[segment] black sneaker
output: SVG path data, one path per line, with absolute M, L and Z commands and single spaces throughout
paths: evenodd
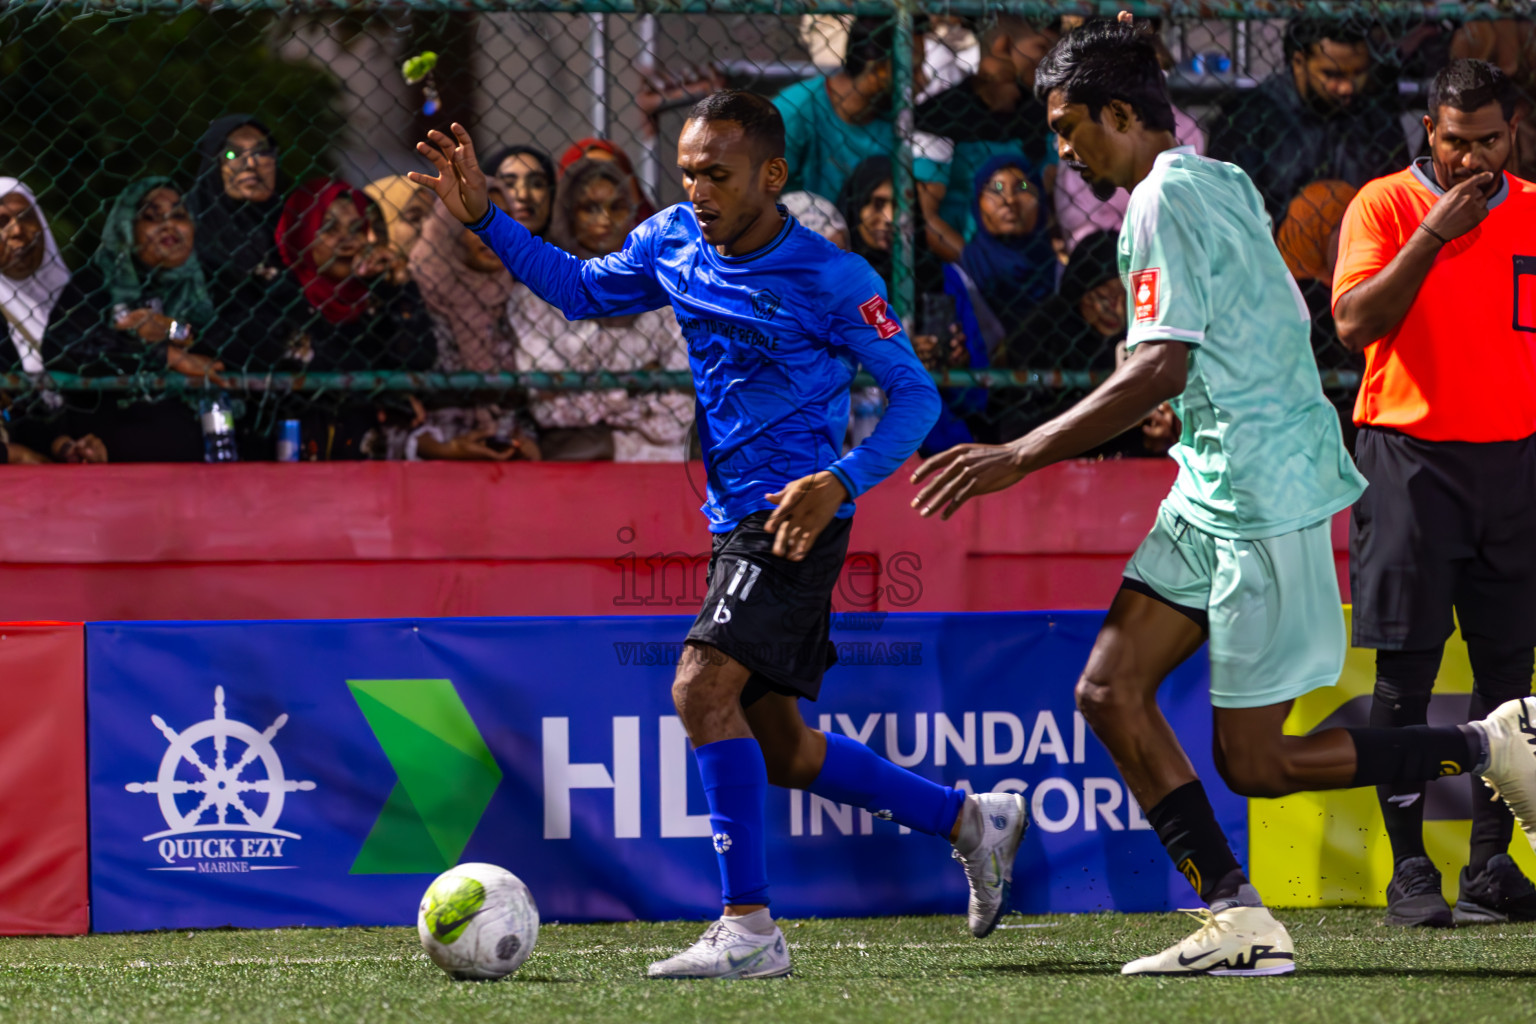
M 1469 878 L 1468 868 L 1463 868 L 1460 877 L 1460 893 L 1454 911 L 1454 920 L 1457 925 L 1498 923 L 1536 920 L 1536 889 L 1507 854 L 1499 854 L 1490 859 L 1482 872 Z
M 1388 905 L 1385 924 L 1407 927 L 1452 927 L 1454 923 L 1452 910 L 1443 897 L 1441 874 L 1427 855 L 1405 859 L 1396 865 L 1392 879 L 1387 889 Z

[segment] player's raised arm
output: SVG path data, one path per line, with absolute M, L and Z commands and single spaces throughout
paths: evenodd
M 597 259 L 585 261 L 533 236 L 518 222 L 490 202 L 485 176 L 476 158 L 472 141 L 462 125 L 452 124 L 453 138 L 433 129 L 427 141 L 416 147 L 439 171 L 437 178 L 414 171 L 408 176 L 414 182 L 431 187 L 448 209 L 493 249 L 512 275 L 545 301 L 559 309 L 569 320 L 626 315 L 653 310 L 667 303 L 667 296 L 654 279 L 646 243 L 646 224 L 634 230 L 622 251 Z

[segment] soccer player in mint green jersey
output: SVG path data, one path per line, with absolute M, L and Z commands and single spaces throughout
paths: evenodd
M 1510 701 L 1480 722 L 1448 727 L 1332 729 L 1306 736 L 1286 736 L 1282 728 L 1295 697 L 1337 681 L 1347 646 L 1330 536 L 1330 517 L 1355 501 L 1365 486 L 1343 446 L 1336 416 L 1323 397 L 1310 346 L 1307 310 L 1274 244 L 1262 198 L 1242 170 L 1179 146 L 1163 76 L 1149 38 L 1123 23 L 1092 23 L 1066 36 L 1040 64 L 1036 79 L 1064 165 L 1081 173 L 1101 195 L 1126 187 L 1131 195 L 1119 245 L 1119 264 L 1128 291 L 1131 357 L 1105 383 L 1072 409 L 1008 446 L 962 445 L 924 462 L 913 479 L 926 484 L 912 503 L 923 515 L 949 517 L 965 500 L 1014 485 L 1036 470 L 1089 449 L 1134 426 L 1162 401 L 1172 401 L 1183 429 L 1172 453 L 1180 471 L 1150 533 L 1131 559 L 1076 690 L 1077 701 L 1180 870 L 1208 905 L 1199 931 L 1167 950 L 1126 964 L 1124 974 L 1278 974 L 1294 970 L 1294 949 L 1285 928 L 1265 909 L 1220 830 L 1201 784 L 1156 703 L 1156 691 L 1170 672 L 1209 640 L 1216 765 L 1232 791 L 1257 798 L 1477 772 L 1504 798 L 1530 837 L 1536 825 L 1536 700 Z

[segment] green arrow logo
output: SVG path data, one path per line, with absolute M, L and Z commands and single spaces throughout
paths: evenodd
M 351 868 L 353 874 L 439 873 L 455 865 L 489 804 L 503 774 L 449 679 L 399 679 L 395 680 L 347 680 L 347 685 L 398 778 Z

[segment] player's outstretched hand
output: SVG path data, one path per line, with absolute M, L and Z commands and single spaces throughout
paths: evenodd
M 792 481 L 780 491 L 766 495 L 777 507 L 765 522 L 764 530 L 775 535 L 773 554 L 797 562 L 804 559 L 819 535 L 832 520 L 841 504 L 848 499 L 848 493 L 840 481 L 830 472 L 823 471 Z
M 1422 223 L 1435 234 L 1447 240 L 1452 240 L 1474 229 L 1488 214 L 1488 196 L 1485 190 L 1496 180 L 1490 172 L 1480 172 L 1456 184 L 1439 198 L 1424 217 Z
M 466 224 L 473 224 L 484 216 L 490 205 L 486 178 L 478 163 L 471 138 L 461 124 L 454 122 L 451 126 L 453 138 L 435 129 L 428 132 L 429 142 L 419 142 L 415 148 L 440 172 L 436 178 L 419 172 L 410 172 L 407 176 L 414 183 L 431 187 L 455 218 Z
M 918 467 L 911 479 L 914 485 L 932 477 L 910 504 L 925 518 L 939 511 L 941 519 L 948 520 L 965 501 L 973 497 L 1001 490 L 1023 479 L 1028 474 L 1018 463 L 1016 450 L 1010 445 L 962 444 L 929 458 Z

